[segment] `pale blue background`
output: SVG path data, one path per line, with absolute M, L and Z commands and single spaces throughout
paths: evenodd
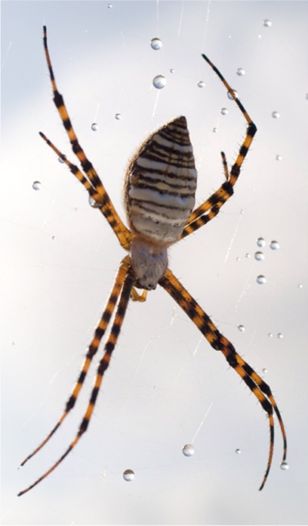
M 308 286 L 307 215 L 308 2 L 164 2 L 114 2 L 110 9 L 107 2 L 2 2 L 2 115 L 4 156 L 0 201 L 1 270 L 2 436 L 2 524 L 306 524 L 308 516 L 307 319 L 307 294 Z M 268 445 L 268 430 L 265 414 L 251 393 L 218 352 L 212 351 L 193 325 L 162 289 L 150 294 L 147 304 L 131 304 L 90 428 L 74 452 L 50 478 L 19 500 L 15 494 L 39 476 L 62 452 L 75 433 L 86 404 L 95 368 L 73 413 L 46 449 L 19 472 L 17 465 L 27 455 L 51 427 L 62 410 L 103 307 L 123 253 L 112 232 L 99 213 L 89 207 L 86 192 L 37 135 L 42 129 L 70 158 L 74 158 L 52 101 L 42 42 L 42 24 L 48 25 L 50 49 L 60 90 L 64 95 L 77 133 L 123 217 L 122 192 L 123 175 L 130 156 L 147 135 L 173 117 L 183 114 L 187 117 L 199 173 L 198 204 L 222 183 L 221 148 L 232 162 L 246 130 L 244 120 L 221 84 L 199 55 L 207 52 L 236 90 L 259 129 L 233 197 L 216 220 L 170 250 L 170 266 L 248 362 L 260 373 L 263 368 L 285 418 L 290 446 L 288 472 L 280 471 L 282 445 L 278 427 L 272 472 L 263 493 L 257 491 L 264 472 Z M 262 235 L 266 241 L 263 262 L 255 262 L 256 239 Z M 156 74 L 165 74 L 167 86 L 158 93 L 150 83 Z M 196 454 L 190 458 L 183 457 L 181 447 L 193 440 Z M 163 49 L 153 52 L 149 41 L 157 35 L 163 40 Z M 129 467 L 137 473 L 134 482 L 124 482 L 122 472 Z M 268 247 L 271 240 L 278 239 L 281 249 L 275 252 Z M 255 284 L 258 273 L 267 276 L 266 285 Z M 235 74 L 238 66 L 247 70 L 243 78 Z M 32 190 L 33 181 L 41 181 L 40 191 Z M 265 18 L 272 20 L 272 27 L 262 26 Z M 205 80 L 206 88 L 197 88 L 198 80 Z M 98 122 L 98 131 L 91 131 L 91 122 Z M 222 107 L 229 108 L 226 117 L 219 114 Z M 274 110 L 280 111 L 280 119 L 271 118 Z M 245 325 L 245 332 L 238 331 L 238 324 Z

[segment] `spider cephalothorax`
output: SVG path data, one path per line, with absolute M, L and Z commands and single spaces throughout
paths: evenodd
M 125 199 L 130 230 L 125 226 L 116 211 L 96 171 L 81 147 L 73 128 L 62 96 L 57 87 L 47 45 L 47 30 L 44 26 L 44 47 L 55 103 L 73 149 L 84 171 L 69 161 L 63 153 L 40 131 L 41 136 L 63 161 L 85 188 L 114 231 L 121 245 L 129 254 L 121 262 L 112 290 L 85 357 L 79 376 L 60 418 L 47 436 L 31 454 L 23 461 L 22 466 L 44 446 L 60 426 L 74 406 L 89 369 L 110 321 L 113 317 L 112 326 L 99 362 L 90 399 L 75 437 L 59 459 L 39 479 L 18 494 L 24 494 L 49 475 L 72 450 L 88 427 L 102 382 L 104 374 L 109 365 L 121 328 L 130 298 L 140 301 L 146 300 L 146 293 L 139 295 L 134 288 L 154 289 L 158 284 L 165 289 L 189 317 L 216 351 L 220 351 L 230 365 L 243 380 L 257 399 L 268 416 L 270 435 L 270 445 L 266 469 L 260 488 L 264 486 L 271 466 L 274 443 L 274 412 L 278 420 L 283 438 L 283 463 L 286 459 L 287 443 L 283 421 L 270 388 L 263 380 L 236 351 L 231 342 L 223 336 L 210 318 L 168 268 L 167 249 L 169 245 L 178 241 L 200 228 L 216 216 L 225 202 L 231 197 L 243 163 L 256 132 L 256 127 L 234 91 L 216 67 L 206 56 L 201 55 L 218 76 L 239 108 L 247 123 L 247 131 L 237 157 L 229 172 L 225 155 L 221 151 L 225 181 L 207 200 L 193 211 L 197 176 L 185 117 L 178 117 L 161 128 L 147 139 L 133 158 L 127 171 L 125 187 Z

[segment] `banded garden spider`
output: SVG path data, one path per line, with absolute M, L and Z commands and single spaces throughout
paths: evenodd
M 256 126 L 233 90 L 217 68 L 206 56 L 201 55 L 218 76 L 237 105 L 248 125 L 245 137 L 233 166 L 229 172 L 225 154 L 221 154 L 226 181 L 200 206 L 193 211 L 196 186 L 196 173 L 193 153 L 185 117 L 181 116 L 163 126 L 146 140 L 134 156 L 127 170 L 125 185 L 126 208 L 130 229 L 125 226 L 116 211 L 94 167 L 86 156 L 77 139 L 62 96 L 57 88 L 47 44 L 47 30 L 44 26 L 44 47 L 52 88 L 54 101 L 74 152 L 82 166 L 83 172 L 60 152 L 44 134 L 40 132 L 41 136 L 87 190 L 90 197 L 107 220 L 123 248 L 130 253 L 122 260 L 108 301 L 90 344 L 77 381 L 67 402 L 63 413 L 49 434 L 21 464 L 22 466 L 45 445 L 60 426 L 74 406 L 91 364 L 110 321 L 114 317 L 110 332 L 97 371 L 89 402 L 76 436 L 62 455 L 47 471 L 18 495 L 26 493 L 51 473 L 74 448 L 88 427 L 102 382 L 104 374 L 107 369 L 119 335 L 129 300 L 145 301 L 148 290 L 155 289 L 158 284 L 165 289 L 191 319 L 215 350 L 220 351 L 230 365 L 243 380 L 258 400 L 268 417 L 270 434 L 268 460 L 264 476 L 259 489 L 263 488 L 271 467 L 274 444 L 274 411 L 278 419 L 283 439 L 283 463 L 286 459 L 287 441 L 283 421 L 269 385 L 252 369 L 236 351 L 231 342 L 221 334 L 213 322 L 168 268 L 167 247 L 191 234 L 214 218 L 219 212 L 224 203 L 231 197 L 243 163 L 256 132 Z M 140 295 L 135 288 L 140 288 L 144 291 Z

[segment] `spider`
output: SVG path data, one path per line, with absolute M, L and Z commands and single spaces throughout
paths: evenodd
M 191 234 L 214 218 L 233 193 L 233 188 L 239 178 L 240 170 L 253 140 L 257 128 L 234 91 L 214 64 L 203 54 L 203 58 L 217 75 L 238 107 L 247 124 L 246 134 L 236 159 L 229 172 L 225 153 L 221 152 L 225 181 L 204 203 L 194 210 L 197 174 L 185 116 L 181 116 L 164 125 L 146 139 L 129 164 L 125 180 L 125 200 L 129 229 L 123 223 L 115 209 L 95 169 L 80 146 L 62 96 L 58 91 L 47 43 L 47 27 L 43 26 L 44 49 L 53 93 L 53 99 L 69 139 L 73 151 L 81 164 L 82 170 L 74 164 L 40 131 L 41 137 L 65 164 L 85 188 L 94 204 L 107 220 L 122 247 L 129 253 L 121 262 L 112 290 L 83 362 L 80 374 L 66 403 L 64 411 L 55 425 L 46 437 L 22 463 L 22 466 L 41 449 L 55 433 L 74 406 L 101 341 L 112 317 L 113 321 L 97 370 L 89 402 L 75 437 L 59 459 L 41 476 L 18 495 L 26 493 L 53 472 L 74 448 L 88 427 L 105 373 L 108 367 L 119 336 L 129 300 L 145 301 L 149 290 L 154 290 L 159 284 L 174 299 L 205 337 L 213 349 L 220 352 L 257 398 L 268 417 L 270 435 L 268 459 L 265 472 L 259 490 L 263 488 L 270 470 L 274 447 L 274 412 L 278 420 L 283 438 L 283 462 L 286 462 L 287 444 L 285 428 L 280 412 L 269 386 L 236 351 L 232 344 L 218 329 L 210 318 L 174 275 L 168 267 L 167 248 Z M 137 289 L 144 290 L 140 294 Z

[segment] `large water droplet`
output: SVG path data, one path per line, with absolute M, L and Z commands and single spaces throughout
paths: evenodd
M 259 247 L 264 247 L 265 245 L 265 239 L 262 237 L 258 237 L 256 242 Z
M 272 25 L 272 21 L 269 19 L 264 19 L 263 24 L 264 27 L 271 27 Z
M 266 282 L 267 281 L 265 276 L 263 275 L 258 275 L 256 279 L 257 283 L 260 284 L 265 284 Z
M 245 69 L 241 67 L 239 67 L 236 72 L 238 76 L 244 76 L 246 73 Z
M 222 115 L 227 115 L 228 113 L 228 109 L 224 107 L 223 107 L 220 112 Z
M 91 124 L 91 130 L 93 131 L 97 131 L 98 127 L 98 124 L 94 122 Z
M 227 96 L 230 100 L 234 100 L 234 97 L 235 95 L 235 98 L 238 98 L 238 93 L 237 91 L 233 89 L 233 94 L 229 91 L 227 91 Z M 232 95 L 234 94 L 234 96 Z
M 281 461 L 280 468 L 280 469 L 285 471 L 289 469 L 290 466 L 289 465 L 287 461 L 283 461 L 282 463 Z
M 262 251 L 259 251 L 255 252 L 255 258 L 257 261 L 261 261 L 264 260 L 264 256 L 265 257 L 263 252 Z
M 280 247 L 279 242 L 275 240 L 272 240 L 270 243 L 270 248 L 273 250 L 278 250 Z
M 163 45 L 161 39 L 157 37 L 155 37 L 151 39 L 151 46 L 153 50 L 157 50 L 161 49 L 162 45 Z
M 280 117 L 280 113 L 276 110 L 272 112 L 272 117 L 275 119 L 279 119 Z
M 133 481 L 135 477 L 135 472 L 131 469 L 126 469 L 123 473 L 123 477 L 125 481 Z
M 32 187 L 35 191 L 39 191 L 41 187 L 41 182 L 39 181 L 35 181 L 32 183 Z
M 182 449 L 183 454 L 188 457 L 193 456 L 195 452 L 194 448 L 192 444 L 186 444 Z
M 199 80 L 201 81 L 198 81 L 197 86 L 200 88 L 204 88 L 205 86 L 205 82 L 203 80 Z
M 158 75 L 154 77 L 152 82 L 154 87 L 157 89 L 161 89 L 165 87 L 167 82 L 165 76 L 161 75 Z

